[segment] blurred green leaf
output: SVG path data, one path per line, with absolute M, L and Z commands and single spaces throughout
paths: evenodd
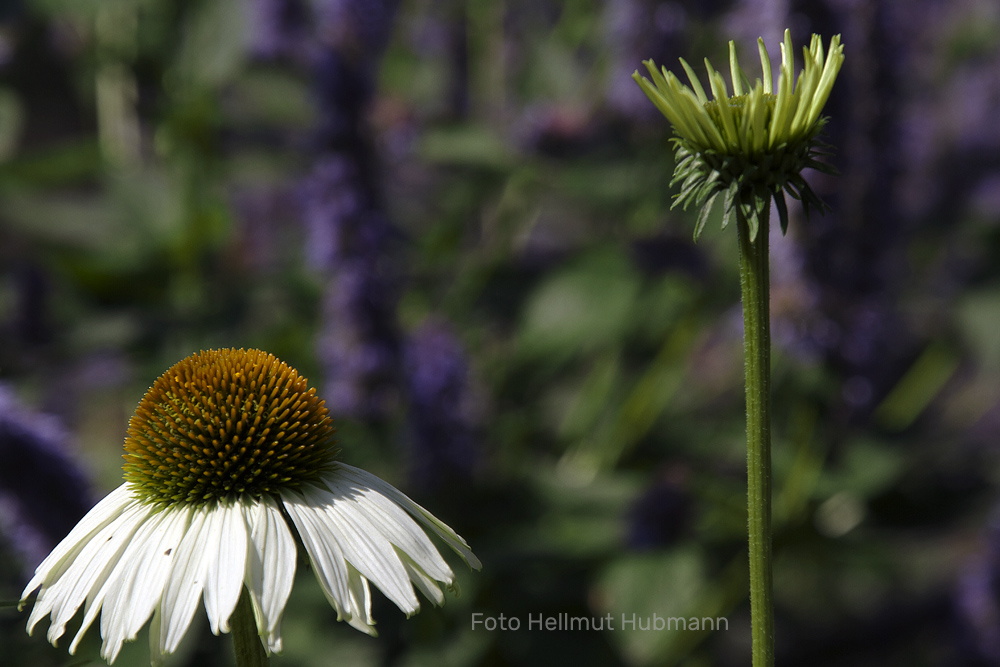
M 628 390 L 620 404 L 612 404 L 610 415 L 587 433 L 571 449 L 568 456 L 584 466 L 595 469 L 612 469 L 642 438 L 646 437 L 674 399 L 687 374 L 689 354 L 698 329 L 694 321 L 686 321 L 679 324 L 669 335 L 661 346 L 658 354 L 641 372 L 635 384 Z
M 279 126 L 288 129 L 307 129 L 312 127 L 316 121 L 317 113 L 306 81 L 282 72 L 267 70 L 250 70 L 240 74 L 229 87 L 223 100 L 223 107 L 227 117 L 236 127 L 255 127 L 261 124 Z
M 1000 371 L 1000 298 L 1000 287 L 992 287 L 965 294 L 957 305 L 957 320 L 966 341 L 981 364 L 988 370 Z
M 931 343 L 916 360 L 896 385 L 876 409 L 873 416 L 877 423 L 890 430 L 902 430 L 910 426 L 924 411 L 954 374 L 959 365 L 959 358 L 945 346 L 939 343 Z
M 620 646 L 628 661 L 636 665 L 647 665 L 662 662 L 666 656 L 670 656 L 685 633 L 688 619 L 694 613 L 705 586 L 704 566 L 697 550 L 691 547 L 665 552 L 625 556 L 612 561 L 597 580 L 597 596 L 601 612 L 610 613 L 615 631 L 609 634 L 611 639 Z M 668 618 L 672 625 L 667 629 Z
M 543 283 L 530 298 L 526 306 L 522 325 L 519 335 L 519 347 L 523 354 L 532 357 L 551 355 L 557 358 L 564 358 L 577 352 L 588 351 L 619 342 L 633 324 L 634 306 L 640 285 L 639 277 L 623 253 L 614 247 L 590 252 L 576 259 Z
M 492 130 L 483 126 L 468 125 L 433 129 L 424 135 L 419 146 L 419 152 L 423 159 L 433 163 L 506 171 L 515 165 L 515 156 L 506 142 Z
M 563 166 L 559 171 L 553 174 L 554 186 L 590 204 L 610 207 L 626 205 L 639 199 L 654 182 L 652 177 L 643 166 L 630 161 L 589 163 L 582 162 Z
M 0 162 L 4 162 L 14 155 L 24 124 L 24 110 L 19 97 L 12 89 L 0 88 Z
M 195 7 L 186 22 L 181 46 L 172 75 L 173 82 L 186 86 L 191 85 L 197 87 L 215 87 L 232 79 L 245 59 L 248 36 L 250 5 L 239 0 L 206 0 Z
M 860 439 L 851 442 L 844 450 L 843 458 L 835 465 L 824 470 L 816 486 L 816 494 L 821 498 L 829 497 L 838 492 L 849 492 L 863 499 L 871 498 L 886 489 L 903 471 L 906 460 L 905 455 L 896 448 L 871 440 Z
M 818 416 L 815 406 L 804 402 L 792 408 L 788 438 L 790 447 L 779 445 L 772 450 L 775 475 L 778 481 L 775 486 L 780 486 L 775 494 L 775 499 L 773 509 L 775 526 L 787 521 L 796 521 L 802 518 L 813 495 L 824 464 L 826 453 L 816 439 Z
M 400 667 L 460 667 L 468 665 L 481 664 L 493 638 L 486 632 L 473 632 L 465 625 L 465 630 L 455 638 L 450 638 L 449 642 L 441 644 L 417 644 L 400 663 Z
M 20 154 L 0 165 L 0 184 L 14 194 L 20 194 L 17 190 L 23 188 L 75 185 L 95 179 L 101 173 L 102 159 L 96 138 L 88 138 L 75 142 L 68 143 L 26 154 Z
M 561 438 L 568 440 L 573 440 L 583 437 L 594 428 L 598 419 L 607 408 L 612 390 L 615 386 L 620 374 L 620 358 L 617 350 L 597 357 L 591 368 L 580 384 L 563 414 L 558 431 Z
M 536 491 L 547 509 L 541 517 L 514 536 L 514 543 L 528 546 L 530 550 L 575 557 L 590 557 L 615 553 L 623 542 L 622 516 L 640 489 L 641 477 L 633 474 L 618 473 L 579 477 L 568 462 L 561 461 L 554 473 L 537 468 L 533 474 Z

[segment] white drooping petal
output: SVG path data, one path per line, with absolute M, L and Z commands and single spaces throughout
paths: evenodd
M 352 498 L 312 486 L 308 486 L 302 490 L 307 503 L 326 520 L 347 561 L 409 616 L 420 608 L 407 574 L 390 542 L 383 536 L 378 527 L 358 510 Z
M 351 501 L 337 504 L 343 511 L 363 513 L 392 544 L 418 564 L 425 574 L 448 585 L 453 582 L 453 573 L 423 529 L 396 503 L 347 474 L 340 473 L 338 469 L 323 479 L 335 496 L 340 496 Z
M 229 620 L 235 608 L 242 590 L 248 549 L 248 529 L 240 504 L 219 503 L 211 512 L 205 528 L 206 558 L 204 601 L 212 633 L 217 635 L 221 632 L 230 632 Z
M 377 634 L 374 629 L 375 622 L 371 614 L 371 595 L 368 580 L 348 562 L 348 573 L 349 587 L 354 608 L 359 610 L 359 614 L 352 625 L 363 631 Z
M 107 541 L 107 551 L 101 550 L 98 557 L 105 560 L 105 567 L 94 579 L 88 594 L 83 619 L 69 649 L 71 655 L 75 652 L 84 635 L 96 619 L 103 607 L 106 596 L 113 582 L 114 577 L 123 556 L 133 539 L 135 534 L 152 513 L 152 508 L 138 504 L 127 509 L 121 520 L 121 534 L 117 533 Z
M 402 553 L 400 556 L 404 566 L 410 578 L 423 594 L 439 606 L 444 603 L 444 596 L 436 581 L 443 581 L 450 585 L 451 579 L 447 580 L 435 579 L 430 576 L 406 554 Z
M 158 652 L 162 654 L 169 654 L 175 651 L 188 628 L 201 598 L 204 585 L 208 550 L 205 529 L 210 515 L 215 509 L 208 507 L 200 507 L 193 510 L 188 530 L 177 549 L 174 566 L 164 589 L 159 620 L 160 627 L 157 632 L 159 637 Z
M 400 492 L 370 474 L 349 466 L 340 466 L 315 485 L 284 493 L 281 499 L 244 497 L 233 503 L 160 507 L 141 502 L 123 485 L 98 504 L 39 567 L 25 591 L 25 597 L 41 585 L 28 625 L 29 632 L 45 615 L 52 615 L 48 638 L 55 643 L 84 602 L 83 620 L 69 651 L 74 652 L 87 629 L 101 615 L 102 657 L 114 663 L 124 642 L 133 640 L 152 614 L 150 633 L 151 661 L 157 665 L 177 649 L 202 598 L 212 631 L 229 632 L 230 620 L 244 585 L 249 591 L 259 632 L 269 652 L 281 651 L 280 623 L 293 583 L 297 555 L 295 540 L 286 519 L 295 525 L 323 591 L 340 618 L 362 632 L 375 635 L 370 586 L 373 582 L 409 616 L 420 608 L 413 586 L 438 605 L 444 600 L 439 583 L 451 585 L 455 576 L 423 529 L 430 528 L 475 567 L 481 566 L 462 538 Z
M 57 580 L 74 561 L 76 557 L 85 546 L 92 535 L 117 519 L 128 505 L 133 502 L 132 494 L 125 483 L 114 490 L 90 510 L 70 532 L 37 567 L 33 577 L 26 586 L 21 596 L 21 607 L 26 597 L 36 588 L 44 583 Z
M 343 464 L 338 464 L 338 471 L 342 471 L 344 475 L 362 485 L 379 493 L 400 506 L 441 538 L 474 569 L 479 570 L 482 566 L 481 562 L 472 552 L 465 540 L 458 535 L 449 527 L 397 489 L 374 475 L 359 468 Z
M 164 589 L 171 572 L 176 564 L 176 553 L 188 527 L 192 511 L 190 507 L 162 510 L 164 518 L 158 529 L 146 541 L 146 548 L 140 555 L 140 562 L 136 564 L 136 571 L 128 598 L 128 604 L 119 604 L 117 608 L 121 615 L 119 622 L 125 626 L 126 640 L 134 639 L 142 625 L 160 605 Z
M 48 640 L 54 644 L 64 633 L 66 624 L 73 618 L 82 604 L 102 587 L 118 561 L 130 538 L 146 515 L 143 511 L 131 511 L 93 535 L 71 565 L 57 581 L 43 589 L 32 612 L 31 626 L 39 619 L 34 615 L 44 611 L 49 597 L 58 599 L 58 607 L 53 609 L 52 620 L 47 633 Z
M 283 504 L 295 526 L 307 552 L 315 574 L 327 599 L 338 613 L 338 620 L 345 620 L 354 627 L 369 634 L 374 634 L 374 629 L 368 626 L 362 616 L 365 612 L 358 607 L 352 594 L 347 565 L 342 551 L 337 541 L 331 533 L 325 517 L 325 513 L 309 506 L 300 495 L 289 493 L 282 498 Z
M 133 503 L 117 509 L 120 513 L 95 532 L 84 536 L 72 551 L 75 555 L 60 567 L 58 574 L 52 573 L 41 582 L 43 586 L 37 597 L 26 627 L 30 635 L 39 620 L 51 612 L 52 618 L 47 635 L 50 642 L 55 643 L 64 632 L 66 623 L 73 617 L 84 602 L 92 597 L 101 587 L 127 545 L 132 535 L 146 515 L 145 509 Z
M 162 629 L 162 605 L 155 608 L 149 629 L 150 663 L 152 667 L 160 667 L 163 665 L 165 656 L 160 648 L 162 639 L 161 631 Z
M 174 555 L 187 527 L 190 510 L 184 507 L 177 509 L 166 509 L 152 512 L 136 532 L 107 581 L 108 588 L 103 604 L 101 631 L 103 637 L 102 656 L 110 663 L 114 662 L 124 641 L 134 640 L 140 630 L 160 603 L 167 578 L 173 565 Z
M 279 652 L 283 649 L 280 631 L 281 618 L 294 581 L 297 555 L 295 542 L 277 504 L 272 498 L 266 496 L 259 501 L 245 507 L 247 523 L 251 528 L 246 576 L 246 582 L 256 616 L 259 620 L 261 634 L 266 640 L 268 653 Z

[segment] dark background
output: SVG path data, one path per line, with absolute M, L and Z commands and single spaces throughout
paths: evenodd
M 772 235 L 775 590 L 778 665 L 1000 665 L 1000 233 L 1000 6 L 992 0 L 647 1 L 443 0 L 25 0 L 0 2 L 0 600 L 16 600 L 35 565 L 95 501 L 120 483 L 121 445 L 128 419 L 143 392 L 164 369 L 200 348 L 249 346 L 267 349 L 311 378 L 338 420 L 343 459 L 395 483 L 466 537 L 485 565 L 475 574 L 453 559 L 462 594 L 409 620 L 376 593 L 377 641 L 337 623 L 310 572 L 301 571 L 285 616 L 285 652 L 273 665 L 630 665 L 741 666 L 749 663 L 741 333 L 735 230 L 711 222 L 696 246 L 690 241 L 695 212 L 672 211 L 670 128 L 629 77 L 646 57 L 677 71 L 677 56 L 726 70 L 726 42 L 735 38 L 751 78 L 757 73 L 755 39 L 763 36 L 775 62 L 785 26 L 799 49 L 813 33 L 842 35 L 847 59 L 825 111 L 839 177 L 807 176 L 834 211 L 808 220 L 793 206 L 789 236 Z M 0 653 L 10 665 L 100 664 L 96 627 L 75 657 L 44 642 L 45 623 L 28 639 L 23 612 L 0 608 Z M 728 631 L 622 632 L 620 615 L 727 617 Z M 230 640 L 212 637 L 202 616 L 172 665 L 230 665 Z M 539 615 L 613 616 L 615 632 L 527 631 L 527 617 Z M 519 632 L 471 630 L 474 613 L 520 617 Z M 143 634 L 116 664 L 148 665 Z

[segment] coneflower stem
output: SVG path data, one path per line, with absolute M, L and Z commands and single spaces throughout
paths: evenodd
M 250 598 L 245 586 L 230 621 L 237 667 L 266 667 L 270 664 L 268 657 L 260 640 Z
M 744 323 L 745 383 L 747 426 L 748 517 L 750 588 L 753 667 L 774 667 L 774 645 L 772 587 L 770 408 L 769 256 L 768 243 L 770 204 L 769 197 L 758 215 L 759 223 L 756 238 L 751 242 L 749 225 L 741 211 L 737 212 L 740 253 L 740 270 Z

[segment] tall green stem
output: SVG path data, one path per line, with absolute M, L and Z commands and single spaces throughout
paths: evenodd
M 269 666 L 269 660 L 260 639 L 248 590 L 244 587 L 239 600 L 230 620 L 237 667 L 265 667 Z
M 759 214 L 760 225 L 755 238 L 751 243 L 749 225 L 740 211 L 737 215 L 740 250 L 740 268 L 744 323 L 745 379 L 747 434 L 749 556 L 753 667 L 772 667 L 774 663 L 772 580 L 770 410 L 770 356 L 768 239 L 770 204 L 769 199 Z

